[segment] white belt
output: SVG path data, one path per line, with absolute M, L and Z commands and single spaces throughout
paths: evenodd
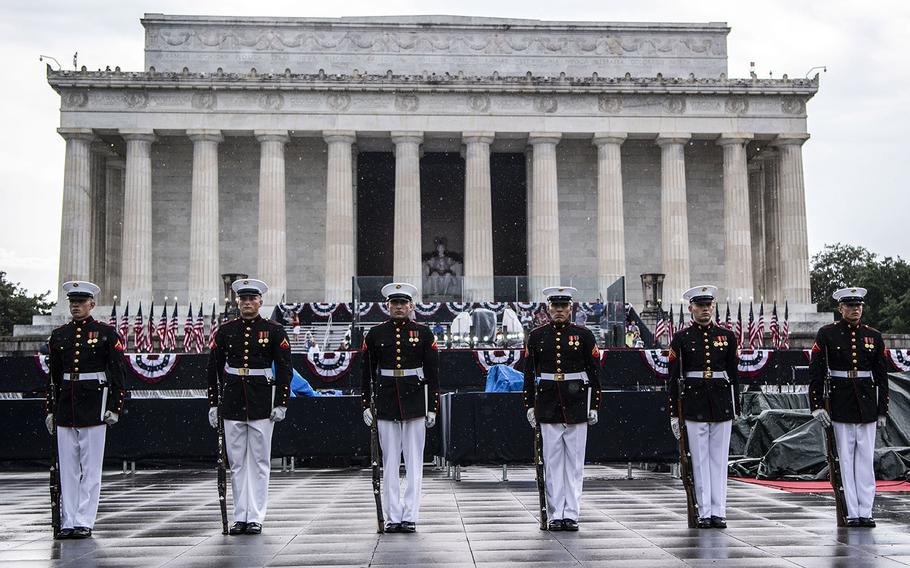
M 379 369 L 380 376 L 393 377 L 397 377 L 416 376 L 420 378 L 424 377 L 423 367 L 411 369 Z
M 587 382 L 588 378 L 587 373 L 583 372 L 573 372 L 571 373 L 541 373 L 539 377 L 542 380 L 564 381 L 571 380 L 579 380 Z
M 872 378 L 873 376 L 872 372 L 870 371 L 852 370 L 846 371 L 830 370 L 830 376 L 834 378 Z
M 272 368 L 235 368 L 231 367 L 226 364 L 224 370 L 226 373 L 237 376 L 263 376 L 269 379 L 273 378 Z
M 699 378 L 710 379 L 714 378 L 723 379 L 728 379 L 727 371 L 720 371 L 706 370 L 704 371 L 692 371 L 686 372 L 686 378 Z
M 68 381 L 96 381 L 100 383 L 106 383 L 106 376 L 104 372 L 94 372 L 92 373 L 63 373 L 63 380 Z

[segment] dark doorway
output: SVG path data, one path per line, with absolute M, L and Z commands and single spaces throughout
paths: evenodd
M 357 273 L 358 277 L 387 277 L 393 274 L 393 255 L 392 247 L 394 212 L 395 158 L 391 152 L 360 152 L 357 157 Z
M 494 300 L 499 301 L 510 301 L 527 298 L 527 201 L 525 155 L 520 153 L 494 153 L 491 158 L 492 239 L 493 245 L 494 273 L 497 277 L 494 282 Z M 516 279 L 507 277 L 521 277 Z

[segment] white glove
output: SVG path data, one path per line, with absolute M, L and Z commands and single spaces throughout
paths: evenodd
M 887 424 L 887 416 L 885 415 L 879 415 L 877 419 L 877 427 L 880 428 L 884 428 Z
M 372 412 L 370 408 L 368 408 L 363 411 L 363 420 L 365 424 L 370 428 L 373 424 L 373 420 L 374 420 Z
M 46 427 L 50 435 L 53 435 L 55 423 L 53 414 L 47 414 L 45 422 Z
M 208 414 L 208 420 L 210 425 L 213 429 L 217 429 L 218 425 L 218 407 L 210 407 Z
M 598 423 L 598 411 L 593 409 L 589 411 L 587 417 L 587 422 L 590 427 Z
M 527 410 L 527 419 L 529 423 L 532 428 L 536 428 L 537 424 L 536 416 L 534 407 Z
M 108 425 L 113 425 L 117 423 L 119 419 L 119 415 L 111 411 L 107 410 L 103 416 L 103 421 Z
M 828 413 L 825 409 L 820 408 L 813 411 L 812 414 L 814 418 L 820 422 L 825 429 L 831 426 L 831 419 Z
M 680 421 L 678 417 L 670 417 L 670 424 L 671 430 L 675 438 L 679 440 L 681 436 Z
M 428 428 L 432 428 L 435 426 L 436 422 L 436 413 L 434 412 L 428 412 L 426 416 L 426 427 Z
M 287 408 L 283 406 L 277 406 L 272 409 L 270 416 L 271 421 L 276 423 L 281 421 L 285 419 Z

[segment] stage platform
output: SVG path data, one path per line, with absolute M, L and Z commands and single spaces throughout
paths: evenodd
M 101 505 L 94 538 L 81 541 L 53 541 L 50 536 L 47 472 L 0 472 L 4 496 L 0 511 L 0 566 L 25 567 L 236 567 L 333 565 L 338 566 L 502 566 L 520 564 L 537 567 L 593 566 L 652 567 L 700 566 L 821 567 L 910 567 L 910 508 L 904 495 L 892 493 L 876 496 L 877 529 L 836 529 L 832 497 L 812 494 L 798 494 L 732 481 L 729 488 L 728 530 L 691 530 L 685 527 L 684 495 L 680 482 L 668 475 L 633 470 L 634 479 L 626 480 L 626 468 L 587 466 L 580 533 L 539 532 L 536 519 L 537 495 L 531 467 L 512 467 L 503 483 L 501 467 L 464 467 L 459 483 L 446 476 L 446 472 L 427 465 L 420 521 L 416 535 L 378 535 L 368 469 L 273 471 L 268 515 L 262 536 L 222 536 L 214 470 L 145 471 L 124 475 L 112 471 L 104 476 Z

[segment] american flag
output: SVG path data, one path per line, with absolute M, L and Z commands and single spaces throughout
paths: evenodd
M 129 329 L 130 331 L 129 322 L 129 303 L 127 303 L 122 316 L 118 330 L 118 334 L 123 345 L 124 349 L 126 349 L 128 345 Z
M 667 327 L 667 340 L 668 344 L 672 342 L 673 336 L 676 330 L 674 320 L 674 316 L 673 307 L 671 304 L 671 308 L 669 314 L 669 323 Z M 682 314 L 680 311 L 680 319 L 682 319 Z
M 168 351 L 176 351 L 177 342 L 176 338 L 178 329 L 178 317 L 177 313 L 178 307 L 176 300 L 175 302 L 171 319 L 167 329 L 167 347 Z
M 168 325 L 167 314 L 166 299 L 163 307 L 156 331 L 159 341 L 159 350 L 163 352 L 167 350 L 168 346 L 168 338 L 167 333 Z
M 756 347 L 760 349 L 763 348 L 763 338 L 765 330 L 765 325 L 763 311 L 763 300 L 760 305 L 759 313 L 756 326 L 757 328 L 757 340 Z
M 748 320 L 747 334 L 748 338 L 748 349 L 755 349 L 757 341 L 757 329 L 755 325 L 754 311 L 754 307 L 752 302 L 750 300 L 750 308 Z
M 789 349 L 790 347 L 789 337 L 790 333 L 788 319 L 788 301 L 785 301 L 785 311 L 783 321 L 781 326 L 780 349 Z
M 687 325 L 683 315 L 684 311 L 683 310 L 683 306 L 681 303 L 679 312 L 680 314 L 679 320 L 677 324 L 677 332 L 684 330 Z M 691 323 L 691 315 L 690 313 L 689 318 L 689 323 Z
M 656 324 L 654 333 L 655 337 L 655 343 L 659 344 L 664 336 L 667 332 L 667 323 L 664 316 L 664 312 L 661 310 L 659 310 L 658 320 Z
M 778 350 L 780 342 L 780 331 L 778 322 L 778 318 L 776 306 L 776 300 L 773 305 L 769 328 L 770 332 L 770 347 Z
M 150 350 L 148 344 L 151 341 L 147 334 L 147 329 L 144 322 L 142 311 L 142 306 L 140 301 L 139 308 L 134 320 L 133 330 L 135 342 L 135 348 L 138 353 L 147 352 Z
M 116 330 L 118 321 L 116 310 L 116 303 L 113 303 L 112 310 L 107 323 Z
M 210 346 L 214 344 L 215 336 L 220 326 L 220 320 L 216 314 L 216 306 L 213 302 L 210 326 L 210 332 L 208 345 Z
M 725 328 L 732 331 L 733 327 L 731 320 L 731 315 L 729 301 L 728 299 L 726 306 L 726 311 L 724 325 Z
M 743 344 L 744 335 L 743 334 L 742 307 L 741 302 L 738 305 L 737 319 L 735 323 L 734 332 L 736 336 L 737 344 L 741 347 Z
M 196 353 L 200 353 L 206 345 L 205 340 L 204 318 L 202 305 L 200 304 L 197 317 L 193 331 L 194 339 L 194 348 Z
M 723 327 L 721 321 L 720 311 L 718 306 L 715 306 L 715 324 L 719 327 Z
M 194 343 L 194 331 L 193 321 L 192 306 L 190 303 L 188 313 L 184 324 L 183 333 L 183 344 L 184 352 L 188 353 L 192 350 Z
M 151 307 L 149 311 L 148 321 L 146 326 L 147 334 L 147 352 L 152 352 L 154 349 L 154 338 L 156 334 L 156 329 L 154 311 L 154 302 L 152 302 Z

